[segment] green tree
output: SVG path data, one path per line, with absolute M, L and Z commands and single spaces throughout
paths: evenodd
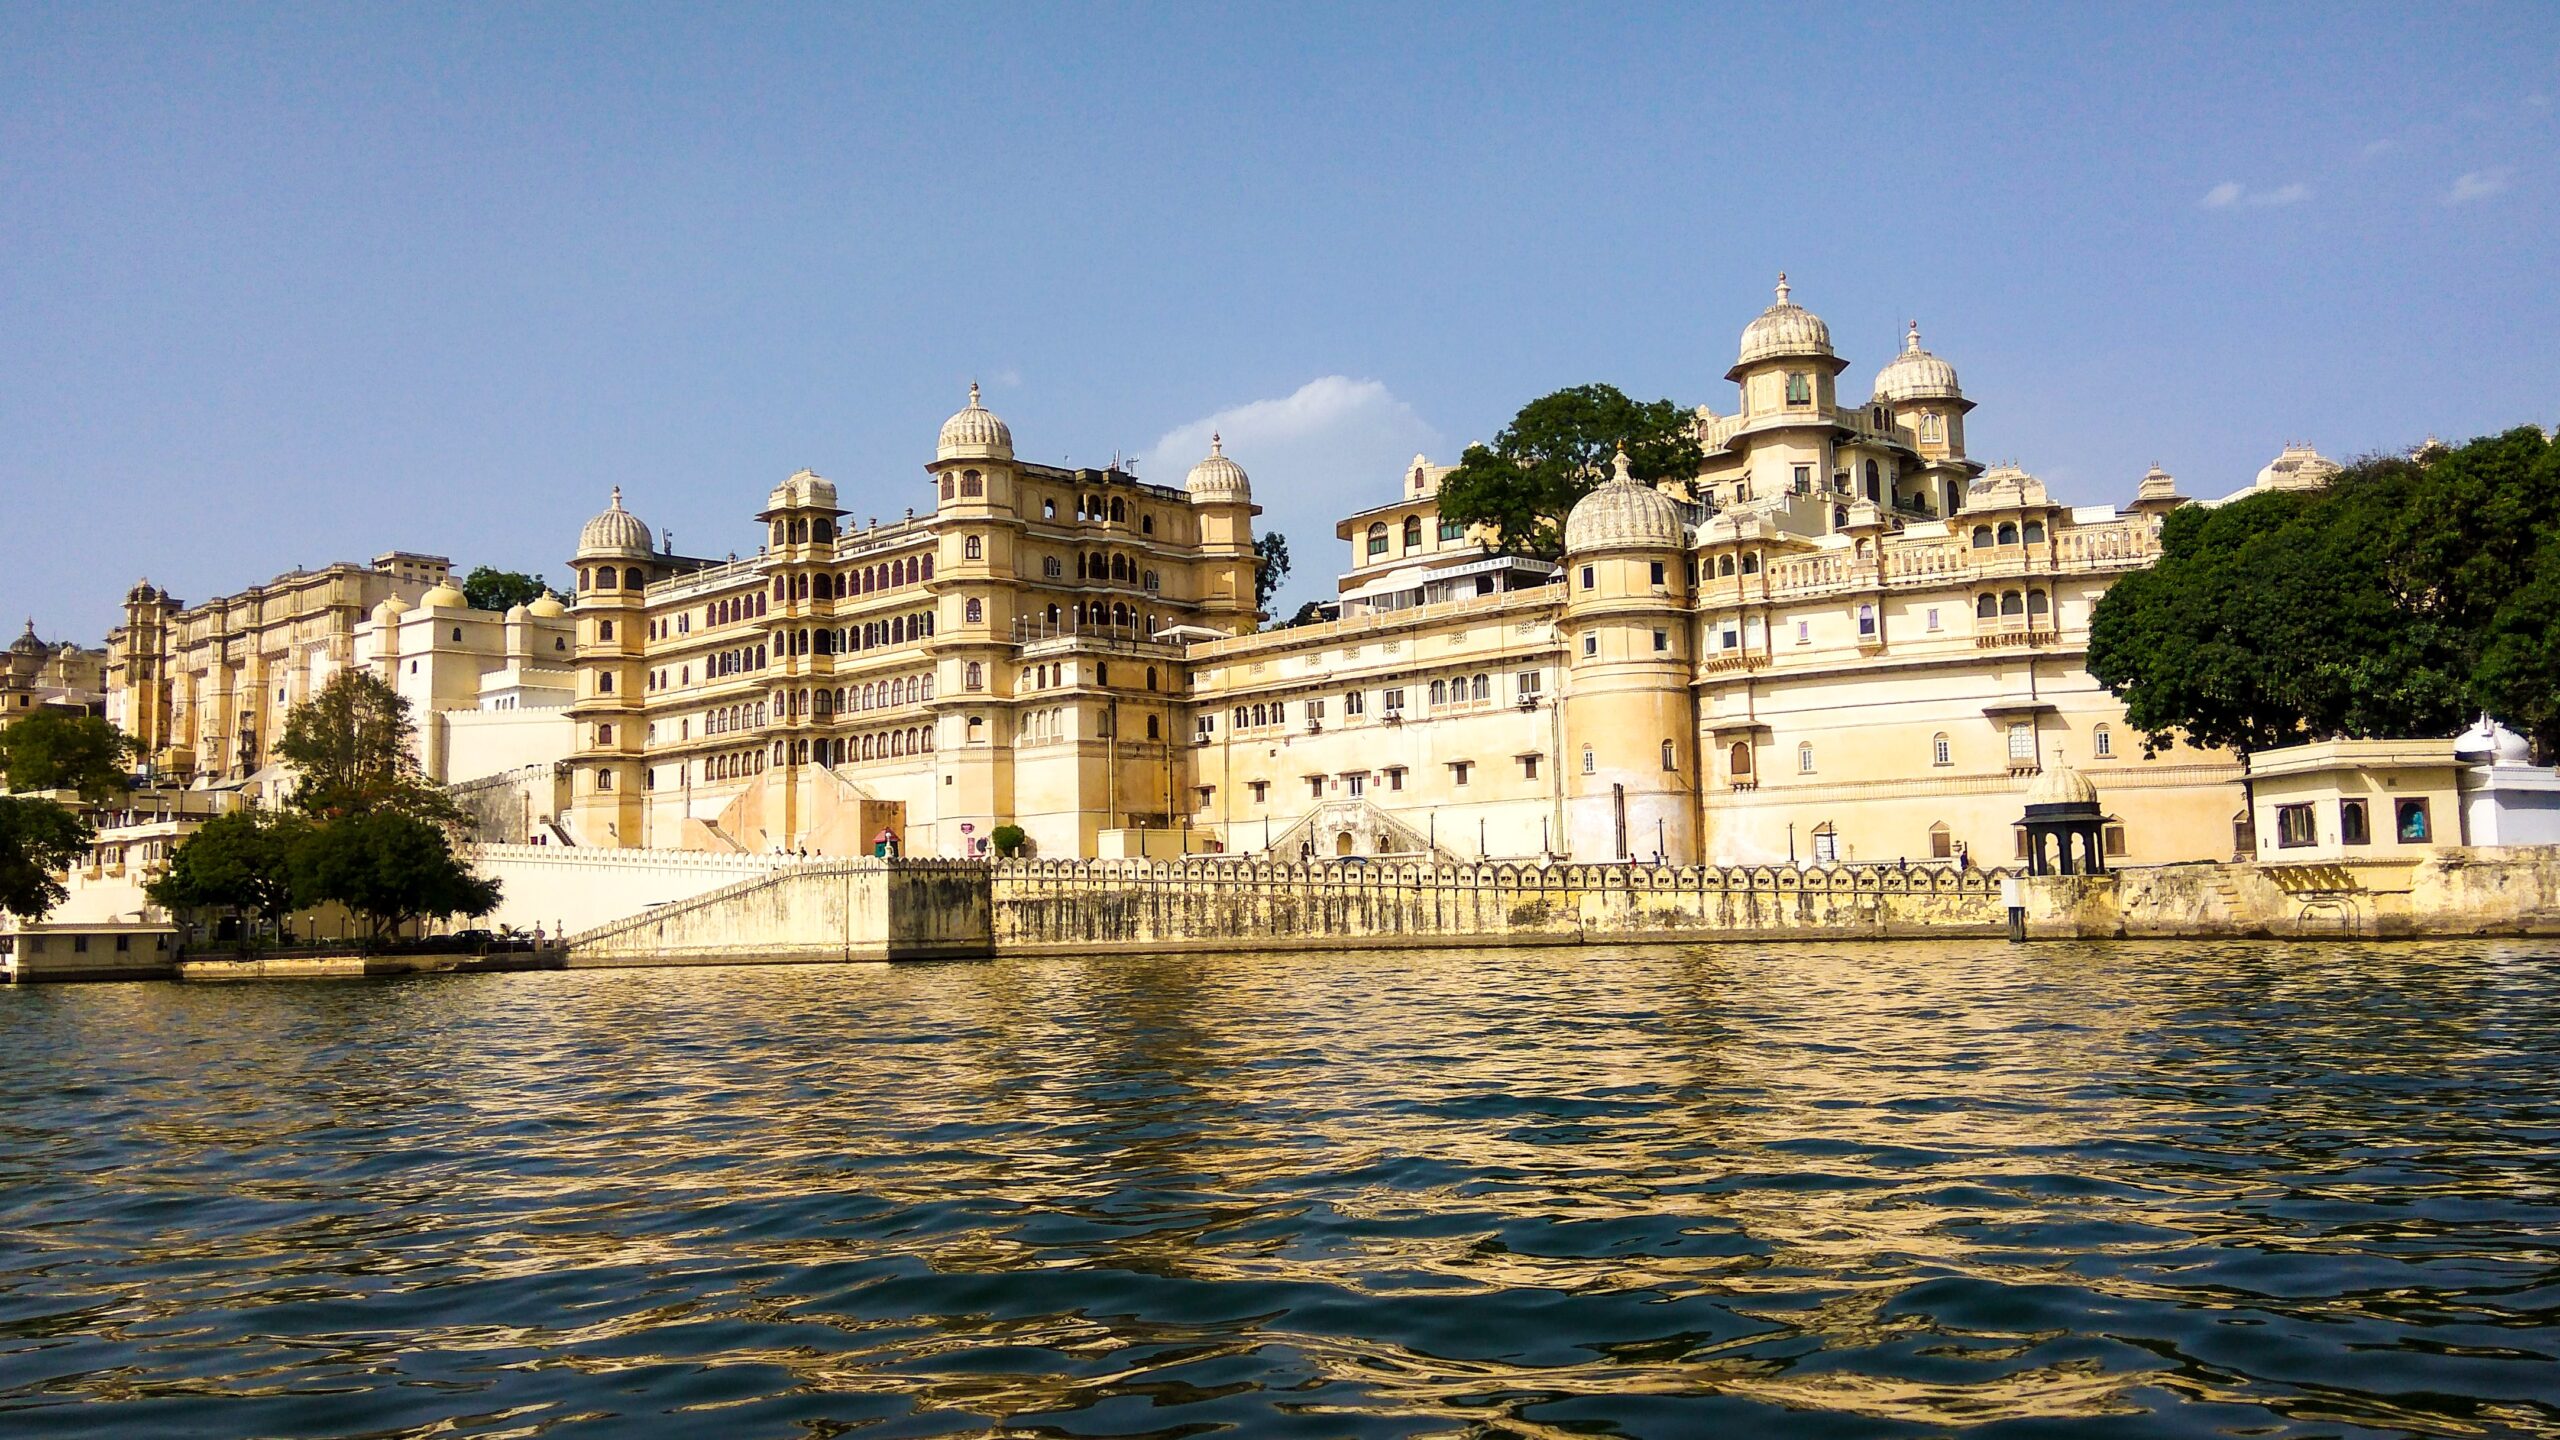
M 94 803 L 104 803 L 130 789 L 129 766 L 136 752 L 134 741 L 102 718 L 41 709 L 29 712 L 0 733 L 0 777 L 14 791 L 72 790 Z
M 1285 535 L 1279 532 L 1269 532 L 1257 537 L 1254 544 L 1258 562 L 1256 580 L 1257 610 L 1267 610 L 1271 599 L 1292 567 L 1289 548 Z
M 2128 719 L 2154 748 L 2175 738 L 2246 753 L 2326 737 L 2449 735 L 2482 709 L 2546 745 L 2555 739 L 2551 682 L 2560 672 L 2549 638 L 2560 560 L 2560 465 L 2542 432 L 2527 427 L 2416 457 L 2379 456 L 2350 466 L 2317 492 L 2266 492 L 2216 508 L 2188 507 L 2167 517 L 2159 562 L 2116 582 L 2093 614 L 2088 669 L 2126 703 Z
M 424 778 L 415 756 L 415 732 L 407 700 L 369 670 L 341 670 L 316 695 L 289 713 L 275 753 L 299 775 L 293 802 L 304 814 L 318 820 L 388 809 L 442 824 L 460 824 L 461 811 L 448 794 Z
M 94 835 L 87 821 L 62 805 L 37 797 L 0 796 L 0 907 L 26 920 L 38 920 L 66 898 L 67 890 L 57 875 L 80 862 Z
M 501 897 L 500 883 L 477 876 L 455 854 L 443 830 L 428 821 L 389 808 L 343 815 L 309 827 L 292 842 L 289 854 L 294 893 L 304 904 L 339 902 L 366 922 L 369 943 L 378 943 L 402 923 L 421 916 L 484 915 L 495 909 Z
M 1008 858 L 1015 857 L 1020 853 L 1028 839 L 1026 831 L 1018 825 L 1008 823 L 995 827 L 990 833 L 990 842 L 998 855 Z
M 299 815 L 252 808 L 217 817 L 206 824 L 177 848 L 166 871 L 146 888 L 151 901 L 169 910 L 228 909 L 278 925 L 299 905 L 292 865 L 293 850 L 310 827 Z
M 1310 600 L 1301 604 L 1282 628 L 1290 628 L 1323 622 L 1325 617 L 1322 602 Z
M 1527 403 L 1489 446 L 1472 444 L 1441 482 L 1437 501 L 1442 519 L 1492 529 L 1501 552 L 1552 558 L 1562 553 L 1562 525 L 1574 503 L 1608 475 L 1614 452 L 1623 444 L 1629 455 L 1633 475 L 1643 481 L 1691 481 L 1704 461 L 1690 412 L 1669 399 L 1639 403 L 1607 384 L 1589 384 L 1555 392 Z
M 542 576 L 517 572 L 505 572 L 483 564 L 470 571 L 460 587 L 470 608 L 489 611 L 505 611 L 519 604 L 528 604 L 549 591 Z

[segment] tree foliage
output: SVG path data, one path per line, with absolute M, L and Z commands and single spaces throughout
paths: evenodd
M 1689 481 L 1704 461 L 1690 412 L 1669 399 L 1639 403 L 1607 384 L 1588 384 L 1554 392 L 1527 403 L 1489 446 L 1473 444 L 1440 483 L 1438 505 L 1442 519 L 1492 529 L 1500 552 L 1553 558 L 1562 552 L 1562 525 L 1574 503 L 1608 475 L 1614 452 L 1624 444 L 1636 479 Z
M 341 670 L 315 696 L 289 713 L 275 753 L 298 772 L 293 804 L 306 815 L 318 820 L 388 809 L 439 823 L 460 823 L 460 810 L 443 790 L 424 778 L 415 756 L 415 729 L 408 702 L 372 671 Z
M 2159 563 L 2116 582 L 2093 615 L 2088 667 L 2126 703 L 2128 719 L 2154 747 L 2175 739 L 2249 752 L 2320 738 L 2445 735 L 2484 711 L 2531 738 L 2545 754 L 2560 748 L 2560 655 L 2550 633 L 2560 590 L 2560 453 L 2538 429 L 2526 427 L 2460 447 L 2358 461 L 2317 492 L 2265 492 L 2216 508 L 2187 507 L 2166 518 Z
M 527 604 L 547 593 L 549 588 L 541 576 L 519 572 L 507 572 L 483 565 L 475 568 L 465 577 L 460 588 L 469 606 L 478 610 L 503 612 L 519 604 Z
M 103 803 L 129 790 L 129 767 L 137 749 L 133 741 L 104 718 L 41 709 L 30 711 L 0 733 L 0 777 L 14 791 L 72 790 L 94 803 Z
M 0 796 L 0 908 L 29 921 L 39 919 L 66 898 L 67 890 L 56 874 L 70 869 L 81 860 L 94 835 L 87 821 L 62 805 L 40 797 Z
M 305 828 L 292 842 L 289 853 L 293 895 L 301 904 L 339 903 L 363 919 L 377 942 L 407 920 L 424 916 L 485 915 L 496 908 L 502 893 L 498 882 L 477 876 L 454 854 L 443 829 L 421 818 L 389 809 L 343 815 Z
M 1256 537 L 1255 548 L 1258 562 L 1256 580 L 1257 610 L 1267 610 L 1271 599 L 1292 568 L 1288 542 L 1284 534 L 1274 531 Z
M 167 870 L 146 888 L 152 902 L 173 911 L 214 908 L 229 909 L 279 924 L 299 903 L 292 865 L 293 850 L 310 831 L 309 823 L 291 812 L 245 809 L 210 820 L 176 849 Z

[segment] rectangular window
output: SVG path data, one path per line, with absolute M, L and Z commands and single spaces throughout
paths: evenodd
M 1400 687 L 1386 689 L 1383 693 L 1382 700 L 1384 711 L 1390 715 L 1399 714 L 1404 704 L 1405 691 Z
M 2351 798 L 2340 800 L 2341 844 L 2361 846 L 2370 843 L 2369 821 L 2366 803 L 2363 799 Z
M 1666 585 L 1666 572 L 1665 565 L 1661 562 L 1651 562 L 1650 567 L 1650 583 L 1653 587 L 1660 588 Z
M 1580 587 L 1586 591 L 1595 588 L 1596 572 L 1593 566 L 1586 565 L 1580 568 Z
M 2395 833 L 2400 844 L 2426 844 L 2431 842 L 2428 802 L 2423 799 L 2403 799 L 2395 802 Z
M 1250 797 L 1257 804 L 1266 802 L 1268 797 L 1268 786 L 1269 782 L 1257 780 L 1248 782 Z
M 1464 524 L 1454 520 L 1443 518 L 1438 521 L 1438 538 L 1443 542 L 1452 542 L 1462 540 L 1465 534 Z
M 1858 607 L 1857 614 L 1858 633 L 1863 638 L 1873 638 L 1877 633 L 1877 620 L 1873 605 L 1863 604 Z
M 1465 787 L 1469 784 L 1472 762 L 1466 761 L 1453 761 L 1449 766 L 1452 773 L 1452 786 Z
M 1728 650 L 1739 648 L 1741 641 L 1739 629 L 1729 620 L 1721 626 L 1719 634 L 1721 648 Z
M 2316 842 L 2315 807 L 2309 803 L 2281 804 L 2276 807 L 2277 829 L 2277 843 L 2280 848 L 2299 848 L 2313 846 Z
M 1326 709 L 1326 701 L 1321 698 L 1312 698 L 1304 704 L 1307 718 L 1312 721 L 1321 721 L 1324 717 Z
M 1810 640 L 1810 630 L 1809 621 L 1799 620 L 1796 624 L 1796 631 L 1795 644 L 1808 644 Z
M 1666 653 L 1669 649 L 1669 635 L 1667 630 L 1663 629 L 1652 630 L 1653 648 L 1656 653 Z
M 1933 632 L 1940 630 L 1940 610 L 1936 607 L 1928 607 L 1925 612 L 1925 630 Z
M 1792 472 L 1792 488 L 1796 494 L 1810 494 L 1812 490 L 1812 465 L 1795 465 Z
M 1325 777 L 1321 775 L 1311 775 L 1306 777 L 1309 784 L 1311 797 L 1321 799 L 1325 790 Z
M 1518 672 L 1515 679 L 1517 693 L 1521 698 L 1536 697 L 1541 691 L 1541 673 L 1533 670 Z
M 1352 797 L 1361 797 L 1365 792 L 1365 783 L 1367 778 L 1365 774 L 1350 774 L 1343 777 L 1346 783 L 1348 792 Z
M 2019 721 L 2009 724 L 2007 734 L 2009 759 L 2013 762 L 2032 762 L 2036 757 L 2036 738 L 2032 722 Z
M 1407 771 L 1402 767 L 1391 767 L 1385 773 L 1389 790 L 1400 792 L 1405 788 L 1404 782 Z
M 2109 858 L 2123 858 L 2127 853 L 2127 848 L 2124 829 L 2122 825 L 2110 824 L 2103 827 L 2102 836 L 2103 854 Z
M 1534 781 L 1539 778 L 1541 756 L 1533 753 L 1519 756 L 1524 780 Z
M 1812 403 L 1813 391 L 1810 375 L 1799 372 L 1789 374 L 1786 378 L 1786 400 L 1789 405 L 1808 405 Z
M 1598 653 L 1598 637 L 1595 632 L 1582 636 L 1582 653 L 1587 657 L 1596 657 Z

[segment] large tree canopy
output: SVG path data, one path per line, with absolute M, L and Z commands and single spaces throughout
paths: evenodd
M 1607 476 L 1614 452 L 1623 444 L 1639 480 L 1692 480 L 1703 460 L 1690 412 L 1668 399 L 1639 403 L 1607 384 L 1588 384 L 1554 392 L 1527 403 L 1489 446 L 1472 444 L 1441 482 L 1437 500 L 1441 518 L 1464 525 L 1489 527 L 1501 552 L 1552 558 L 1562 552 L 1562 525 L 1574 503 Z
M 517 572 L 505 572 L 483 564 L 469 572 L 460 586 L 469 607 L 489 611 L 505 611 L 519 604 L 528 604 L 549 591 L 541 576 Z
M 292 813 L 247 809 L 215 818 L 185 840 L 173 854 L 167 871 L 146 888 L 151 901 L 168 909 L 228 908 L 278 923 L 298 905 L 290 857 L 294 847 L 307 833 L 310 825 Z
M 26 920 L 38 920 L 66 898 L 67 890 L 55 874 L 66 871 L 80 860 L 94 836 L 87 822 L 67 808 L 48 799 L 0 795 L 0 907 Z
M 0 733 L 0 778 L 14 791 L 72 790 L 95 803 L 103 803 L 129 789 L 129 765 L 135 751 L 134 742 L 108 722 L 96 717 L 42 709 L 30 711 Z
M 2129 721 L 2155 746 L 2174 739 L 2250 752 L 2319 738 L 2446 735 L 2484 711 L 2526 735 L 2546 754 L 2560 748 L 2560 652 L 2551 640 L 2553 605 L 2560 597 L 2560 453 L 2538 429 L 2526 427 L 2460 447 L 2360 461 L 2317 492 L 2265 492 L 2217 508 L 2189 507 L 2167 517 L 2158 564 L 2120 579 L 2100 601 L 2092 621 L 2088 669 L 2125 702 Z
M 345 815 L 305 829 L 291 844 L 292 893 L 303 904 L 338 902 L 364 919 L 376 941 L 406 920 L 420 916 L 485 915 L 497 907 L 502 893 L 498 882 L 477 876 L 454 854 L 444 832 L 434 824 L 394 810 Z
M 458 823 L 461 814 L 446 792 L 425 779 L 415 756 L 415 727 L 410 718 L 408 701 L 369 670 L 345 670 L 333 677 L 316 695 L 290 712 L 275 753 L 298 772 L 295 806 L 315 820 L 388 808 L 442 823 Z

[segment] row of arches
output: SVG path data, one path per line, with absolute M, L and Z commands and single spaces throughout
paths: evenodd
M 705 604 L 704 619 L 706 627 L 730 624 L 762 617 L 767 613 L 766 596 L 760 592 L 715 600 Z
M 923 639 L 935 633 L 934 616 L 929 610 L 853 626 L 818 630 L 798 629 L 776 631 L 774 637 L 777 655 L 846 654 Z
M 774 764 L 815 763 L 829 765 L 865 762 L 934 753 L 933 730 L 928 726 L 915 726 L 855 736 L 776 742 L 771 752 Z
M 1728 577 L 1757 574 L 1761 568 L 1761 557 L 1758 551 L 1742 553 L 1737 564 L 1737 556 L 1729 553 L 1710 558 L 1704 557 L 1692 561 L 1690 566 L 1692 583 L 1709 576 Z
M 1143 624 L 1143 633 L 1152 635 L 1161 628 L 1159 615 L 1153 611 L 1141 612 L 1125 603 L 1126 602 L 1078 601 L 1066 607 L 1053 603 L 1046 606 L 1045 619 L 1052 631 L 1071 622 L 1077 629 L 1110 627 L 1124 629 Z
M 1491 698 L 1491 684 L 1489 674 L 1479 673 L 1472 676 L 1460 676 L 1431 680 L 1428 689 L 1430 703 L 1435 706 L 1485 701 Z
M 918 703 L 933 698 L 933 677 L 929 672 L 844 687 L 790 692 L 795 698 L 787 703 L 803 708 L 815 719 L 824 720 L 835 714 L 853 713 Z M 804 703 L 797 696 L 807 696 Z
M 762 773 L 765 768 L 765 751 L 759 749 L 704 757 L 703 772 L 706 781 L 715 781 L 746 778 Z
M 771 593 L 774 600 L 832 600 L 886 591 L 931 580 L 934 572 L 932 556 L 919 554 L 840 573 L 825 571 L 775 576 Z
M 578 589 L 582 591 L 623 589 L 636 591 L 645 588 L 646 580 L 644 572 L 638 567 L 619 567 L 604 565 L 590 568 L 580 567 L 576 572 Z
M 1977 619 L 1992 619 L 2018 615 L 2035 616 L 2049 614 L 2051 607 L 2047 592 L 2041 589 L 1984 592 L 1976 598 Z
M 706 735 L 729 733 L 751 728 L 761 728 L 766 722 L 767 707 L 765 702 L 759 701 L 712 708 L 704 714 L 704 730 Z
M 833 519 L 823 516 L 773 520 L 770 527 L 771 540 L 774 545 L 832 542 L 836 536 L 837 528 Z
M 2048 538 L 2044 521 L 2031 519 L 2024 522 L 2023 527 L 2017 522 L 2003 521 L 1996 525 L 1982 524 L 1974 527 L 1971 538 L 1972 545 L 1977 548 L 2024 543 L 2030 545 L 2043 543 Z

